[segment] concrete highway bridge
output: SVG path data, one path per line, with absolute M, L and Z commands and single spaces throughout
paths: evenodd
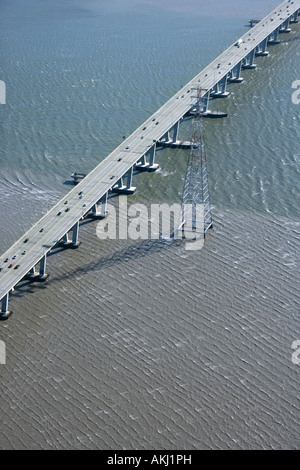
M 133 170 L 154 172 L 158 167 L 155 161 L 156 146 L 164 146 L 190 148 L 190 142 L 181 142 L 178 137 L 180 120 L 201 103 L 201 114 L 207 117 L 219 117 L 209 110 L 210 97 L 228 97 L 227 83 L 241 83 L 241 70 L 256 68 L 255 57 L 268 55 L 267 45 L 280 43 L 279 34 L 290 32 L 290 24 L 297 23 L 300 12 L 300 0 L 289 0 L 284 2 L 258 23 L 253 23 L 251 29 L 233 44 L 188 83 L 125 140 L 93 170 L 88 174 L 62 199 L 10 248 L 0 258 L 0 319 L 5 320 L 11 315 L 8 307 L 9 295 L 23 278 L 41 282 L 47 278 L 46 267 L 47 254 L 58 244 L 75 249 L 79 244 L 79 221 L 89 215 L 100 218 L 105 217 L 108 194 L 113 191 L 122 194 L 131 194 L 136 190 L 132 185 Z M 194 90 L 200 90 L 200 96 Z

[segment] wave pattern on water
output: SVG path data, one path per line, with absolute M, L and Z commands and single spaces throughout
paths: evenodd
M 187 253 L 182 242 L 166 243 L 155 241 L 99 241 L 93 222 L 83 221 L 80 228 L 81 246 L 78 250 L 56 250 L 46 259 L 50 277 L 46 284 L 30 285 L 25 281 L 17 286 L 10 302 L 15 314 L 1 326 L 1 337 L 7 346 L 7 365 L 1 365 L 1 412 L 0 449 L 293 449 L 299 447 L 298 368 L 291 362 L 291 343 L 299 337 L 299 149 L 299 109 L 291 104 L 291 83 L 297 77 L 299 28 L 295 26 L 282 45 L 272 48 L 270 57 L 257 60 L 259 70 L 242 72 L 246 82 L 230 87 L 231 97 L 211 104 L 229 111 L 227 120 L 204 122 L 214 220 L 214 229 L 199 252 Z M 160 10 L 133 0 L 104 6 L 103 2 L 68 2 L 48 2 L 44 11 L 36 0 L 27 0 L 25 11 L 20 2 L 7 3 L 1 17 L 1 55 L 8 92 L 7 106 L 0 108 L 3 142 L 0 151 L 1 247 L 3 251 L 69 190 L 68 180 L 72 171 L 89 171 L 112 151 L 123 139 L 243 32 L 254 2 L 231 1 L 227 18 L 211 15 L 211 3 L 188 2 L 190 10 L 179 13 L 170 9 L 170 2 L 160 2 Z M 136 177 L 138 191 L 131 202 L 180 202 L 187 156 L 185 151 L 168 149 L 156 152 L 161 171 Z M 254 1 L 262 15 L 278 4 L 270 0 L 267 5 Z M 181 124 L 181 138 L 190 138 L 190 120 Z
M 36 286 L 29 295 L 26 287 L 18 287 L 14 303 L 17 309 L 22 303 L 22 315 L 15 315 L 13 324 L 7 324 L 8 357 L 12 354 L 15 366 L 4 371 L 3 421 L 6 437 L 0 440 L 3 448 L 74 448 L 241 449 L 268 449 L 296 448 L 298 443 L 297 392 L 297 372 L 291 361 L 291 348 L 298 322 L 298 304 L 300 300 L 298 242 L 299 222 L 215 211 L 215 230 L 208 238 L 205 250 L 188 255 L 182 243 L 168 244 L 156 241 L 132 242 L 97 241 L 90 223 L 82 226 L 85 248 L 72 252 L 59 252 L 50 256 L 48 264 L 52 275 L 47 288 Z M 264 231 L 256 232 L 259 224 L 264 224 Z

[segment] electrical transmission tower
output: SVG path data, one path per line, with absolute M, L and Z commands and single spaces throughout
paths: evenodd
M 197 238 L 201 237 L 205 238 L 206 232 L 213 226 L 212 219 L 209 192 L 208 175 L 207 170 L 203 131 L 203 124 L 201 115 L 202 107 L 201 87 L 197 89 L 197 102 L 196 109 L 193 121 L 193 127 L 191 141 L 191 147 L 187 167 L 183 191 L 181 221 L 177 230 L 184 230 L 185 236 L 189 232 L 195 234 Z

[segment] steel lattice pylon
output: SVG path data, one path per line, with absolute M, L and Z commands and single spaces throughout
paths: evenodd
M 191 146 L 185 178 L 182 200 L 182 208 L 181 219 L 179 224 L 177 230 L 184 230 L 184 233 L 192 232 L 204 238 L 207 230 L 213 227 L 210 202 L 208 178 L 203 131 L 203 124 L 201 116 L 202 103 L 201 92 L 201 88 L 197 88 L 197 103 L 195 116 L 193 120 L 193 128 L 191 142 Z

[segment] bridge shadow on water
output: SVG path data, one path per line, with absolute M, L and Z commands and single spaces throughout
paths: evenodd
M 162 251 L 166 251 L 171 249 L 175 246 L 179 246 L 186 241 L 182 240 L 170 240 L 166 241 L 161 239 L 156 240 L 143 240 L 131 246 L 123 248 L 110 255 L 100 257 L 94 261 L 83 266 L 79 266 L 75 269 L 69 271 L 68 273 L 57 276 L 52 276 L 47 283 L 50 285 L 57 282 L 67 279 L 71 279 L 77 276 L 99 271 L 103 268 L 112 267 L 129 262 L 134 259 L 146 257 L 154 253 L 158 253 Z
M 110 255 L 100 257 L 94 261 L 70 270 L 66 273 L 58 275 L 49 273 L 49 276 L 46 282 L 33 282 L 23 279 L 15 288 L 13 297 L 18 298 L 22 297 L 37 290 L 42 290 L 61 281 L 70 280 L 78 276 L 100 271 L 104 268 L 111 267 L 130 262 L 131 260 L 139 258 L 144 258 L 152 254 L 173 249 L 175 246 L 179 247 L 186 241 L 182 239 L 175 240 L 173 239 L 167 240 L 159 239 L 157 240 L 143 240 L 131 246 L 123 248 Z M 61 251 L 63 251 L 67 248 L 61 248 L 50 254 L 53 255 Z

